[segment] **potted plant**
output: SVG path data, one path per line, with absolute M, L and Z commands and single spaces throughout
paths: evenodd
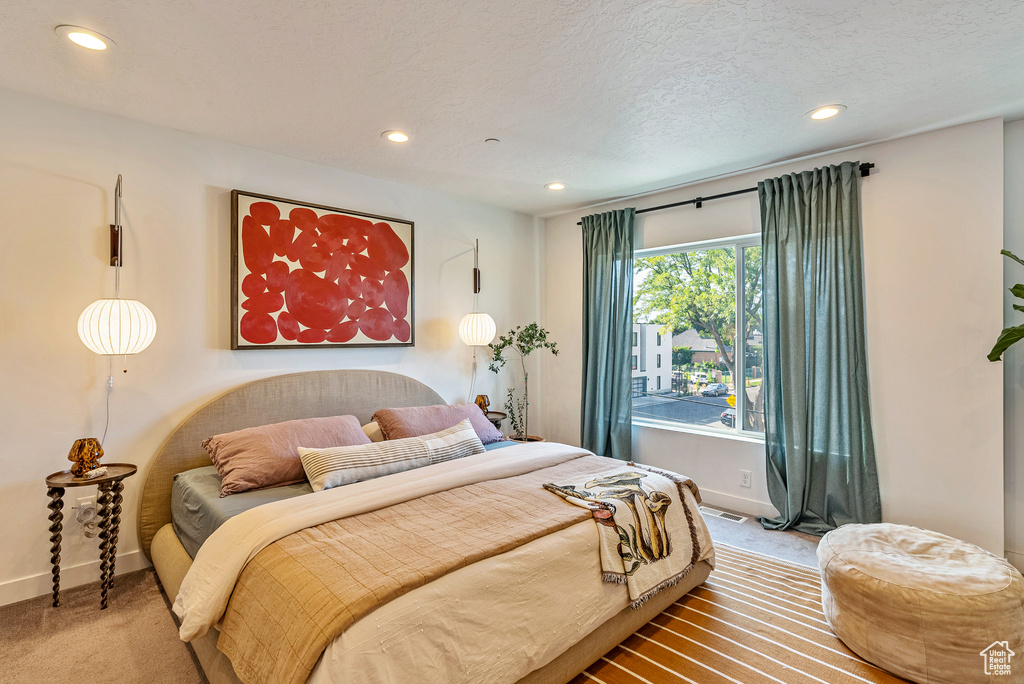
M 505 406 L 515 440 L 524 442 L 543 441 L 540 437 L 530 435 L 528 429 L 528 413 L 529 409 L 528 392 L 528 375 L 525 364 L 525 358 L 533 352 L 542 349 L 549 349 L 554 356 L 558 354 L 556 343 L 547 340 L 548 331 L 534 323 L 524 326 L 518 326 L 499 338 L 498 342 L 488 345 L 493 355 L 488 369 L 496 373 L 504 366 L 507 360 L 506 353 L 510 350 L 518 354 L 524 377 L 524 389 L 522 399 L 517 398 L 514 387 L 509 388 Z
M 1002 355 L 1010 346 L 1024 338 L 1024 324 L 1016 326 L 1010 327 L 1003 329 L 987 358 L 992 362 L 1000 360 Z M 1015 284 L 1009 291 L 1017 298 L 1024 299 L 1024 284 Z M 1008 250 L 1001 250 L 1001 253 L 1024 266 L 1024 261 Z M 1024 306 L 1015 303 L 1013 307 L 1015 310 L 1024 312 Z

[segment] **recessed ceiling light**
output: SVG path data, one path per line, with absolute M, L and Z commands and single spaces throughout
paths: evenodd
M 102 51 L 116 44 L 111 39 L 96 32 L 85 28 L 71 25 L 59 25 L 54 30 L 60 35 L 66 36 L 68 39 L 82 47 L 96 51 Z
M 491 143 L 489 144 L 499 143 L 500 141 L 499 139 L 495 138 L 487 138 L 486 140 L 485 138 L 485 143 Z
M 841 104 L 832 104 L 815 109 L 808 113 L 811 118 L 815 120 L 820 120 L 832 118 L 847 108 Z
M 409 141 L 409 136 L 401 131 L 393 130 L 389 130 L 382 133 L 382 137 L 394 143 L 404 143 Z
M 555 191 L 560 191 L 565 189 L 565 185 L 559 182 L 555 182 L 547 185 L 545 187 L 550 190 Z

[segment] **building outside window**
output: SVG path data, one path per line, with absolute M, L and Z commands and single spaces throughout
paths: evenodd
M 660 392 L 666 392 L 670 386 L 672 381 L 671 369 L 668 363 L 663 363 L 656 343 L 657 337 L 662 333 L 660 325 L 642 323 L 634 323 L 632 333 L 636 341 L 631 359 L 632 373 L 633 380 L 641 379 L 642 387 L 642 391 L 638 392 L 637 387 L 641 385 L 634 385 L 633 398 L 640 402 Z
M 634 347 L 638 346 L 638 334 L 635 330 L 632 335 L 632 346 Z
M 672 362 L 667 365 L 668 379 L 663 383 L 659 374 L 654 388 L 666 387 L 666 393 L 633 398 L 633 419 L 635 424 L 716 432 L 726 431 L 761 436 L 764 430 L 763 397 L 762 295 L 760 235 L 753 235 L 636 251 L 634 265 L 634 321 L 646 321 L 634 326 L 634 342 L 638 337 L 642 355 L 644 343 L 643 327 L 657 330 L 651 341 L 658 347 L 663 330 L 671 332 Z M 654 359 L 659 370 L 662 366 L 659 353 Z

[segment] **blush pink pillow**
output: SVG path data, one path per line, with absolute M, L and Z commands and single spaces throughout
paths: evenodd
M 305 481 L 306 477 L 298 452 L 298 447 L 321 448 L 351 446 L 370 443 L 357 418 L 347 415 L 295 420 L 250 428 L 214 436 L 203 441 L 202 446 L 208 451 L 222 481 L 221 497 L 249 490 L 280 486 Z
M 450 428 L 465 419 L 469 419 L 481 442 L 485 444 L 504 440 L 504 436 L 485 416 L 479 407 L 473 403 L 462 403 L 453 405 L 438 405 L 383 409 L 378 410 L 371 419 L 377 422 L 386 440 L 399 439 L 422 436 Z

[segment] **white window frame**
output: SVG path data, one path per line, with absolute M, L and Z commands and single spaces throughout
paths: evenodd
M 746 339 L 740 332 L 745 330 L 744 289 L 744 269 L 745 261 L 741 256 L 741 249 L 748 247 L 762 246 L 760 233 L 751 233 L 738 236 L 635 250 L 633 258 L 642 258 L 672 254 L 682 252 L 733 247 L 736 261 L 735 305 L 736 329 L 734 344 L 734 357 L 736 373 L 734 388 L 741 383 L 744 391 L 736 391 L 736 416 L 733 428 L 699 426 L 675 422 L 652 419 L 633 419 L 632 425 L 681 432 L 764 442 L 764 433 L 745 429 L 743 419 L 747 406 L 745 387 L 746 355 Z

